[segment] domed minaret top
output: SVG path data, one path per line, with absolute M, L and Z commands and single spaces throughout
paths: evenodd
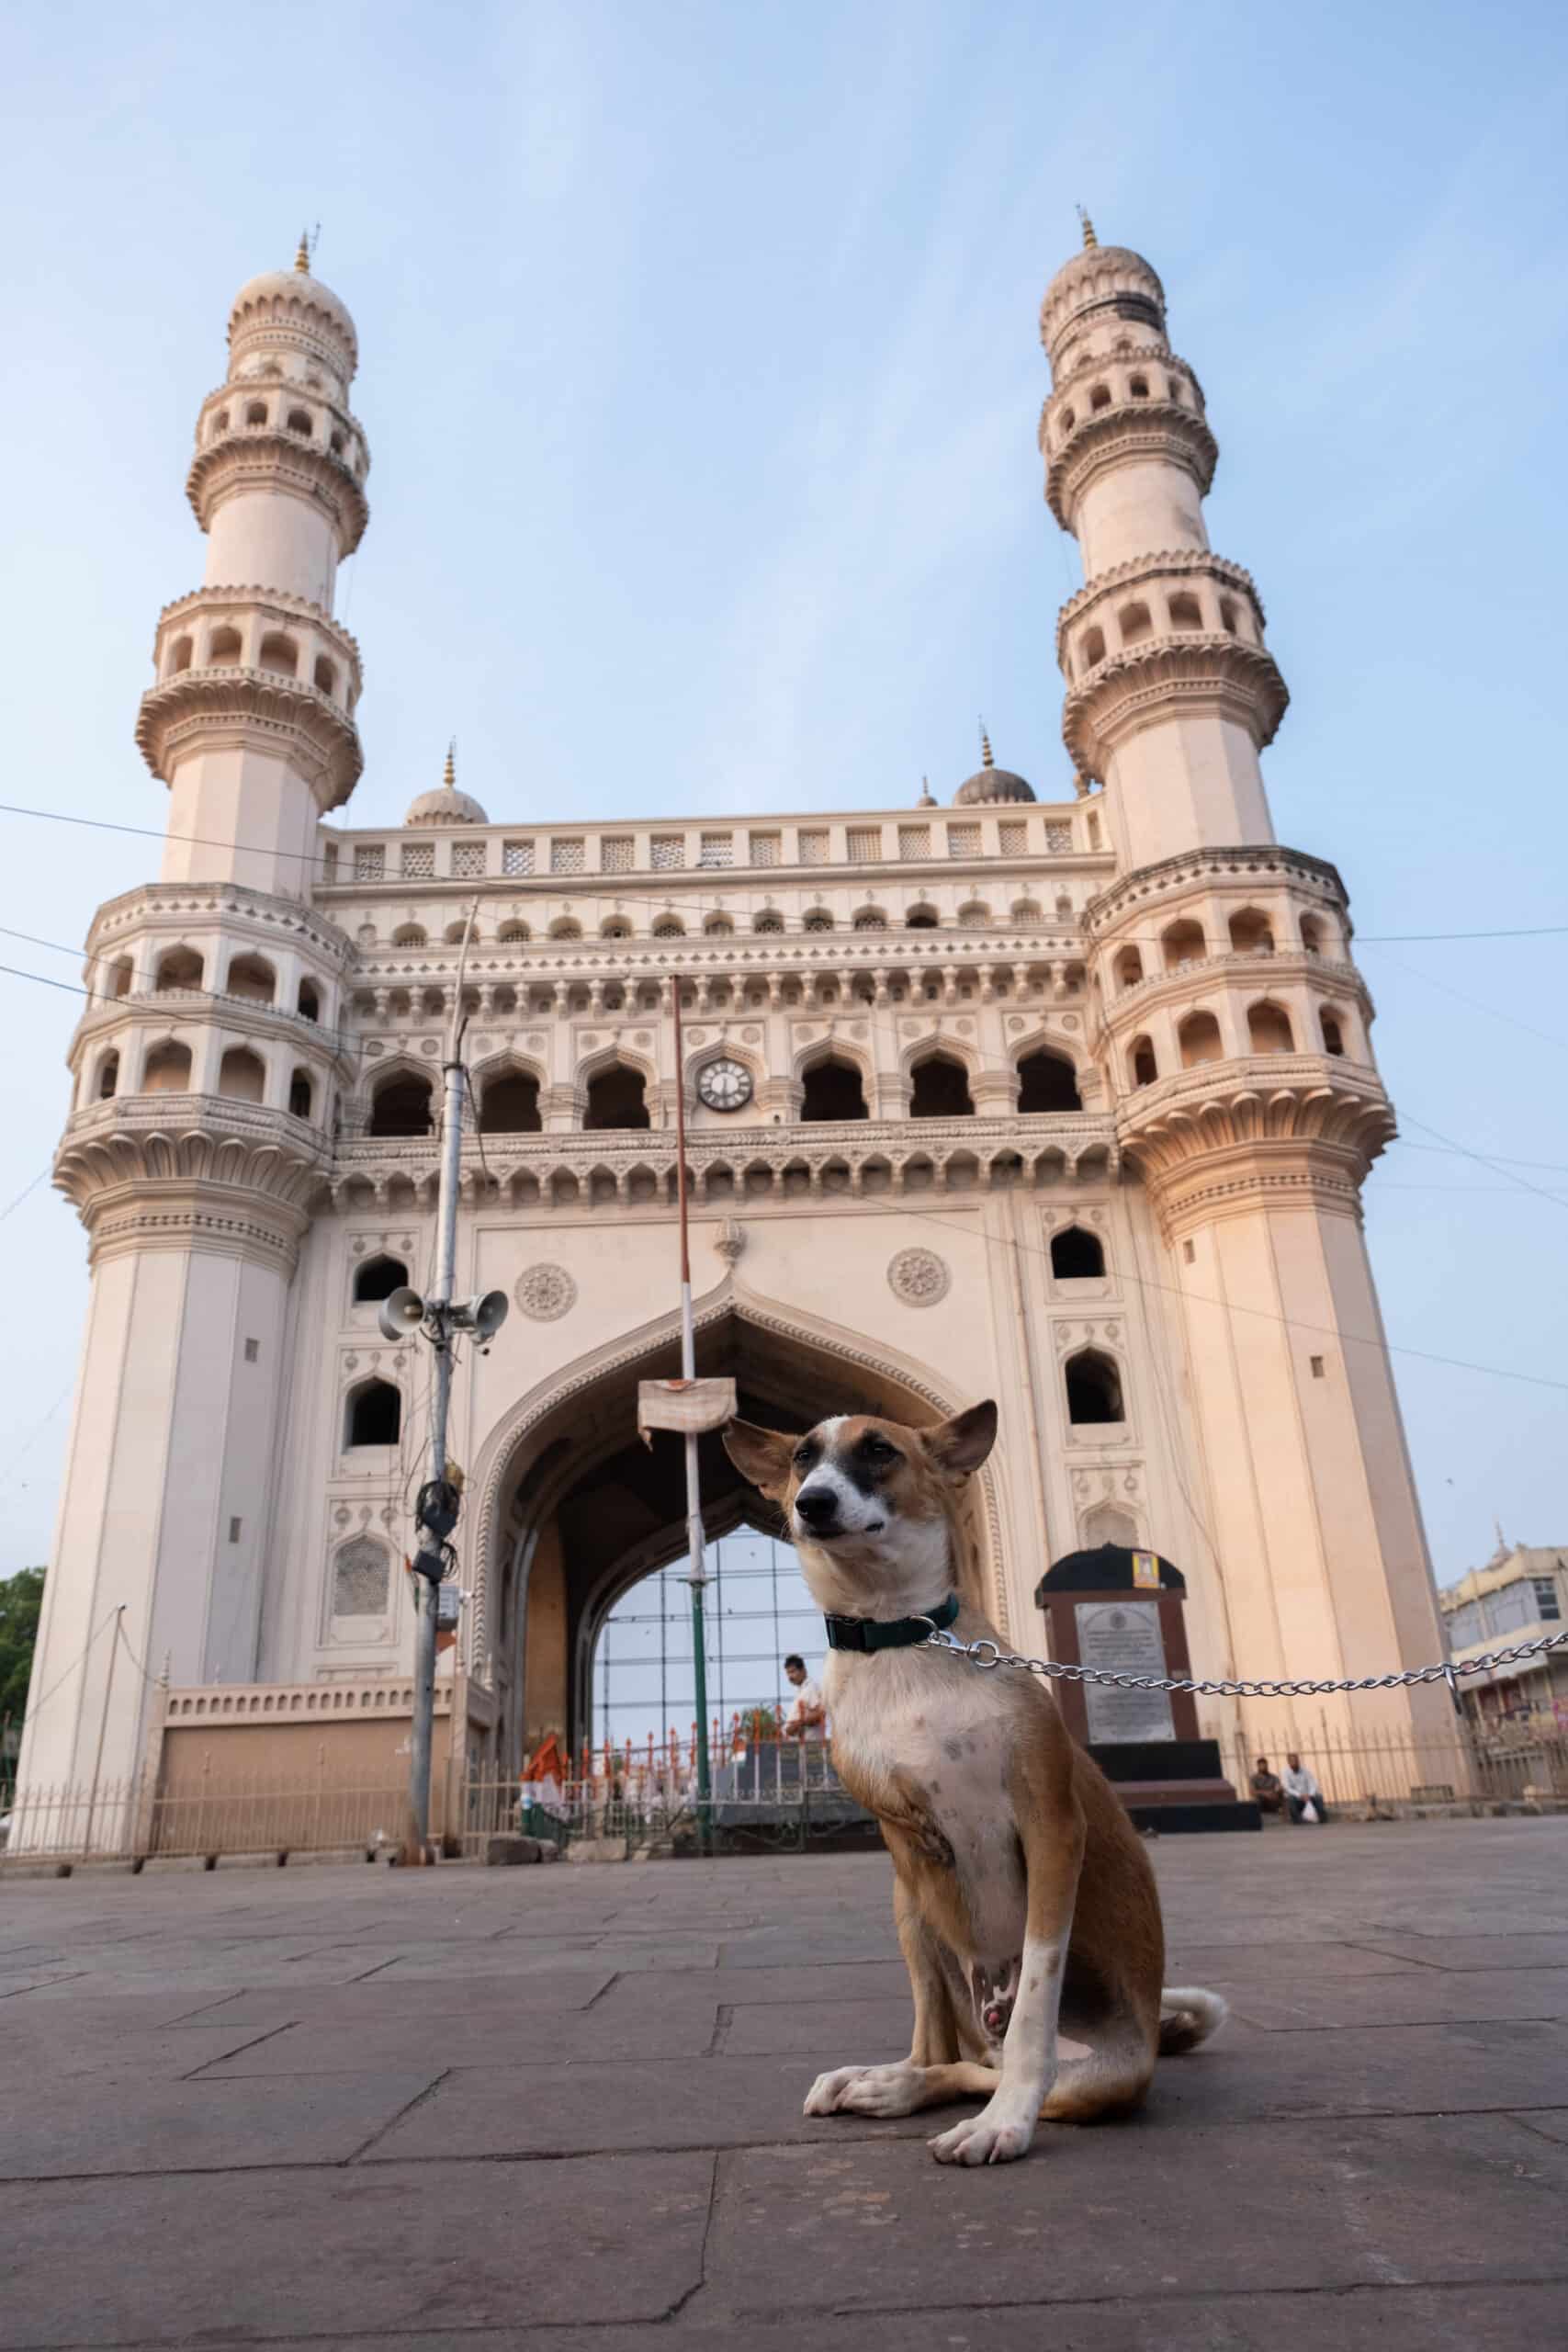
M 1036 796 L 1032 786 L 1020 775 L 996 767 L 987 731 L 982 724 L 981 732 L 982 766 L 959 787 L 954 797 L 954 806 L 968 807 L 1010 802 L 1033 803 Z
M 246 282 L 235 298 L 228 321 L 231 378 L 247 371 L 245 363 L 256 354 L 292 352 L 304 355 L 331 370 L 344 394 L 358 367 L 357 336 L 353 318 L 340 298 L 311 274 L 309 241 L 301 236 L 292 269 L 265 272 Z
M 1092 322 L 1115 319 L 1142 324 L 1163 341 L 1165 331 L 1165 295 L 1160 278 L 1146 259 L 1130 249 L 1100 244 L 1089 214 L 1080 212 L 1083 227 L 1083 248 L 1054 276 L 1043 299 L 1040 317 L 1041 337 L 1059 381 L 1062 361 L 1069 355 L 1074 330 L 1083 331 Z
M 412 802 L 403 820 L 406 828 L 430 828 L 451 825 L 486 825 L 490 821 L 484 808 L 472 797 L 457 789 L 455 782 L 455 741 L 447 750 L 441 787 L 422 793 Z

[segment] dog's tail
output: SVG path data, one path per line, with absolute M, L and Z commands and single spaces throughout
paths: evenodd
M 1162 1990 L 1158 2049 L 1160 2055 L 1181 2054 L 1195 2049 L 1220 2030 L 1229 2013 L 1228 2003 L 1220 1995 L 1204 1989 L 1167 1987 Z

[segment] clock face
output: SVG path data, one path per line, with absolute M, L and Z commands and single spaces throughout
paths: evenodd
M 750 1073 L 745 1066 L 732 1058 L 720 1057 L 704 1065 L 696 1078 L 696 1091 L 702 1102 L 714 1111 L 728 1113 L 742 1109 L 751 1098 L 752 1083 Z

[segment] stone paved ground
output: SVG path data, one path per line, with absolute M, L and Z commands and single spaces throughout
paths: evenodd
M 1144 2118 L 1092 2130 L 1047 2129 L 1025 2164 L 971 2173 L 937 2167 L 922 2146 L 932 2121 L 803 2120 L 799 2101 L 819 2065 L 903 2054 L 908 2004 L 890 1928 L 886 1862 L 865 1856 L 407 1874 L 335 1866 L 0 1884 L 0 2346 L 324 2344 L 351 2352 L 447 2352 L 536 2343 L 567 2352 L 652 2352 L 670 2344 L 762 2352 L 1458 2352 L 1568 2339 L 1568 1819 L 1309 1829 L 1157 1844 L 1177 1980 L 1222 1987 L 1236 2014 L 1212 2049 L 1167 2064 Z

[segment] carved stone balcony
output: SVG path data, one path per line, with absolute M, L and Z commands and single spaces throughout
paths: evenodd
M 1078 504 L 1085 492 L 1103 473 L 1131 458 L 1153 459 L 1180 466 L 1192 476 L 1201 496 L 1208 492 L 1217 462 L 1218 444 L 1204 417 L 1193 408 L 1168 400 L 1137 399 L 1087 412 L 1077 420 L 1067 439 L 1049 457 L 1045 495 L 1052 513 L 1062 528 L 1072 533 Z
M 1246 728 L 1259 750 L 1271 741 L 1289 704 L 1288 690 L 1270 653 L 1264 647 L 1224 634 L 1196 631 L 1156 633 L 1109 655 L 1085 676 L 1069 686 L 1063 711 L 1063 740 L 1079 773 L 1103 780 L 1115 746 L 1143 726 L 1197 710 L 1228 718 Z
M 1360 1186 L 1372 1162 L 1396 1133 L 1393 1109 L 1375 1070 L 1334 1057 L 1270 1053 L 1213 1062 L 1184 1069 L 1123 1097 L 1114 1121 L 1123 1152 L 1140 1170 L 1168 1234 L 1217 1214 L 1258 1206 L 1325 1208 L 1359 1217 Z
M 332 1141 L 320 1128 L 283 1112 L 250 1102 L 201 1094 L 164 1092 L 100 1102 L 71 1115 L 56 1154 L 53 1182 L 75 1205 L 91 1236 L 94 1263 L 115 1248 L 208 1250 L 290 1266 L 331 1159 Z
M 209 530 L 214 511 L 227 498 L 248 491 L 288 491 L 331 511 L 337 525 L 341 555 L 345 558 L 358 547 L 368 521 L 368 503 L 362 483 L 348 459 L 320 441 L 304 438 L 275 424 L 251 427 L 242 424 L 202 444 L 196 452 L 187 475 L 186 494 L 203 531 Z M 289 388 L 296 405 L 318 405 L 308 393 Z M 231 387 L 235 406 L 243 407 L 246 387 Z M 276 388 L 269 384 L 261 388 L 277 402 Z
M 346 801 L 364 766 L 361 748 L 353 718 L 323 691 L 287 673 L 256 668 L 188 668 L 154 686 L 141 698 L 135 741 L 153 775 L 167 783 L 181 754 L 208 746 L 260 749 L 288 759 L 311 786 L 322 813 Z

